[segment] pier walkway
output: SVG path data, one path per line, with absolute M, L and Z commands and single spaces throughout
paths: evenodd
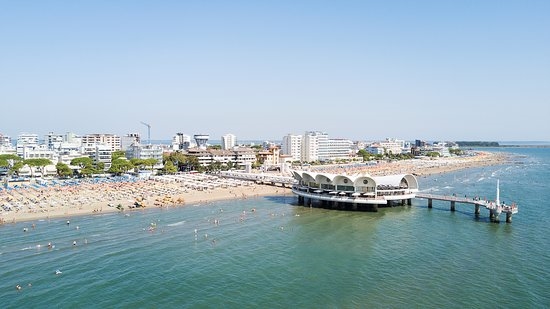
M 251 173 L 237 172 L 223 171 L 219 173 L 219 176 L 226 178 L 230 178 L 244 180 L 253 181 L 259 184 L 271 185 L 275 186 L 290 187 L 297 182 L 295 179 L 291 177 L 273 174 L 265 173 Z
M 498 222 L 498 215 L 501 213 L 506 213 L 506 222 L 511 223 L 512 219 L 512 215 L 518 213 L 518 207 L 514 204 L 508 205 L 493 201 L 484 200 L 476 198 L 472 198 L 462 197 L 451 195 L 441 195 L 422 193 L 420 192 L 416 194 L 416 198 L 428 200 L 428 208 L 432 208 L 432 200 L 446 201 L 450 201 L 450 210 L 455 211 L 455 203 L 471 204 L 475 206 L 475 215 L 479 215 L 480 211 L 480 206 L 488 209 L 490 213 L 490 220 Z

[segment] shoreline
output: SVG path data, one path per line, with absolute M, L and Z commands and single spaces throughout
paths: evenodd
M 226 179 L 215 176 L 202 175 L 156 176 L 152 179 L 122 182 L 97 183 L 89 181 L 69 186 L 31 187 L 0 191 L 0 206 L 9 205 L 16 209 L 8 211 L 4 210 L 0 211 L 0 225 L 5 224 L 55 218 L 66 218 L 104 213 L 120 212 L 117 206 L 123 207 L 123 211 L 138 210 L 152 208 L 180 207 L 217 201 L 246 199 L 263 196 L 292 194 L 291 189 L 287 188 L 231 179 Z M 357 166 L 319 167 L 319 171 L 332 172 L 347 174 L 367 173 L 374 176 L 406 173 L 421 177 L 479 167 L 505 164 L 511 162 L 509 154 L 480 151 L 473 156 L 465 157 L 428 159 L 416 159 L 381 163 L 373 166 Z

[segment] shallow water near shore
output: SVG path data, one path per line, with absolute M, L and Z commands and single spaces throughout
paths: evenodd
M 172 208 L 95 215 L 65 218 L 0 225 L 0 297 L 3 308 L 35 307 L 86 308 L 207 308 L 214 307 L 237 308 L 267 307 L 272 308 L 411 308 L 495 308 L 542 308 L 550 306 L 550 267 L 550 219 L 544 211 L 550 194 L 546 180 L 550 178 L 550 149 L 521 148 L 504 150 L 518 154 L 511 163 L 419 178 L 420 189 L 439 194 L 462 194 L 494 199 L 497 179 L 500 180 L 501 200 L 519 204 L 519 214 L 514 216 L 512 224 L 488 222 L 488 211 L 482 209 L 480 218 L 473 216 L 473 205 L 457 204 L 456 212 L 450 212 L 448 203 L 434 201 L 434 208 L 428 209 L 426 200 L 414 200 L 413 205 L 381 209 L 378 213 L 338 211 L 298 206 L 293 195 L 262 197 Z M 56 247 L 46 247 L 49 241 Z

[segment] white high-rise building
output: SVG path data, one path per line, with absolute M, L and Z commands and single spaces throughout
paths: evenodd
M 81 146 L 82 144 L 82 137 L 78 136 L 74 133 L 70 132 L 67 132 L 65 135 L 64 141 L 67 143 L 73 144 Z
M 131 145 L 135 144 L 139 144 L 141 143 L 141 139 L 139 133 L 130 133 L 125 136 L 122 136 L 121 139 L 121 150 L 126 151 Z
M 111 149 L 111 151 L 117 151 L 121 150 L 121 139 L 119 136 L 112 134 L 90 134 L 82 136 L 82 146 L 92 146 L 98 144 L 109 146 Z
M 112 153 L 113 151 L 111 145 L 103 144 L 95 144 L 95 151 L 93 154 L 94 163 L 97 164 L 101 162 L 105 164 L 104 171 L 108 170 L 111 166 Z
M 23 157 L 24 153 L 24 148 L 28 146 L 29 146 L 33 147 L 38 146 L 38 140 L 39 142 L 38 135 L 36 134 L 22 133 L 18 136 L 16 144 L 16 153 L 21 157 Z
M 63 143 L 64 139 L 64 136 L 60 134 L 55 134 L 52 132 L 50 132 L 44 136 L 44 141 L 48 149 L 52 149 L 52 150 L 59 147 L 60 144 Z
M 136 158 L 137 159 L 156 159 L 158 164 L 162 163 L 163 154 L 163 150 L 160 146 L 156 145 L 144 145 L 134 144 L 129 146 L 125 154 L 128 159 Z
M 191 147 L 191 137 L 182 133 L 176 133 L 172 140 L 172 149 L 175 150 L 185 150 Z
M 287 155 L 291 156 L 291 160 L 294 161 L 300 161 L 301 159 L 301 153 L 303 136 L 301 135 L 295 135 L 289 134 L 283 137 L 281 150 L 283 155 Z
M 293 155 L 297 153 L 298 145 L 301 145 L 301 161 L 305 162 L 322 161 L 328 161 L 338 159 L 350 159 L 354 153 L 353 150 L 354 145 L 352 141 L 347 139 L 330 139 L 327 133 L 316 131 L 306 131 L 302 138 L 296 136 L 288 135 L 283 138 L 283 154 Z
M 228 150 L 233 149 L 234 146 L 235 148 L 236 142 L 236 136 L 232 134 L 226 134 L 221 137 L 221 144 L 222 150 Z
M 327 139 L 326 149 L 323 149 L 323 155 L 320 154 L 319 160 L 323 161 L 325 160 L 346 159 L 350 159 L 354 153 L 353 151 L 354 147 L 354 143 L 350 140 L 346 139 Z
M 0 146 L 6 146 L 4 147 L 12 146 L 11 141 L 11 140 L 10 136 L 7 136 L 0 133 Z
M 301 155 L 302 161 L 307 162 L 319 161 L 321 157 L 325 157 L 328 153 L 327 146 L 328 140 L 328 136 L 326 133 L 317 131 L 306 131 L 303 137 Z

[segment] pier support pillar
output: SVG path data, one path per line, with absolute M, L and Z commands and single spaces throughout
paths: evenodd
M 337 201 L 333 201 L 331 206 L 332 206 L 333 209 L 336 209 L 338 206 L 338 202 Z
M 358 207 L 357 203 L 352 203 L 352 210 L 357 210 L 357 206 Z
M 450 209 L 453 213 L 455 210 L 455 201 L 451 201 L 450 204 Z
M 372 211 L 374 212 L 378 212 L 378 204 L 372 204 Z
M 410 206 L 412 205 L 412 199 L 408 198 L 410 199 L 407 199 L 407 205 Z
M 506 215 L 506 223 L 512 223 L 512 214 L 511 212 L 507 212 Z
M 475 215 L 478 216 L 479 216 L 480 212 L 480 205 L 476 204 L 475 205 Z
M 490 209 L 490 221 L 492 222 L 496 222 L 496 215 L 494 210 L 492 209 Z
M 432 199 L 428 199 L 428 208 L 432 208 Z
M 302 206 L 304 205 L 304 197 L 302 196 L 298 196 L 298 204 Z
M 307 206 L 311 207 L 313 202 L 312 199 L 313 198 L 308 198 L 307 202 Z

